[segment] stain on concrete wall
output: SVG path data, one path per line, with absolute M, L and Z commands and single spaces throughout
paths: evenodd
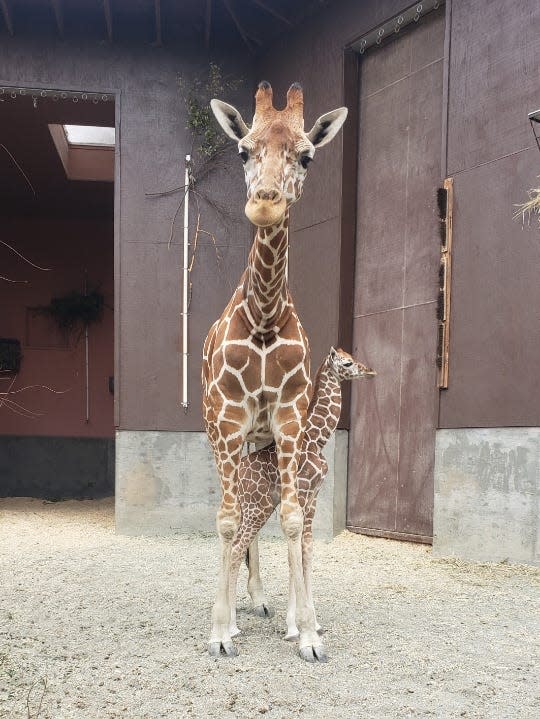
M 539 525 L 540 483 L 540 428 L 464 429 L 437 431 L 435 479 L 434 554 L 458 556 L 481 561 L 507 561 L 540 564 Z

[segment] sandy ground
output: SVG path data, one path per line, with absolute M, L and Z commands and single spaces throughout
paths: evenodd
M 249 599 L 241 588 L 239 625 L 244 631 L 237 641 L 241 655 L 235 659 L 211 659 L 206 653 L 209 616 L 215 588 L 217 545 L 216 537 L 128 538 L 114 535 L 112 501 L 46 504 L 38 500 L 0 500 L 0 717 L 8 719 L 148 719 L 188 717 L 348 718 L 387 719 L 411 717 L 526 718 L 540 716 L 539 636 L 540 632 L 539 571 L 526 567 L 434 560 L 428 547 L 344 534 L 330 544 L 316 544 L 315 582 L 319 621 L 327 630 L 325 637 L 330 663 L 308 666 L 296 656 L 296 646 L 283 641 L 287 574 L 284 542 L 275 539 L 260 542 L 267 593 L 276 610 L 275 619 L 263 620 L 249 614 Z

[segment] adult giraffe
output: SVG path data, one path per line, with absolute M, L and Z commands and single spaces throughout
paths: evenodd
M 246 215 L 257 230 L 246 269 L 237 288 L 222 315 L 210 329 L 204 345 L 202 372 L 204 420 L 221 480 L 222 497 L 216 523 L 221 542 L 221 561 L 217 597 L 213 609 L 209 653 L 213 656 L 238 654 L 229 631 L 230 618 L 229 591 L 231 575 L 231 548 L 242 516 L 238 498 L 238 469 L 245 442 L 275 441 L 281 482 L 280 520 L 287 541 L 290 572 L 296 590 L 300 654 L 304 659 L 325 658 L 322 641 L 316 631 L 315 614 L 308 604 L 302 573 L 301 542 L 303 519 L 296 488 L 296 478 L 311 390 L 309 345 L 288 289 L 286 272 L 287 262 L 289 206 L 299 199 L 308 166 L 316 149 L 328 143 L 338 132 L 347 115 L 347 108 L 340 108 L 320 117 L 308 134 L 303 130 L 303 92 L 299 84 L 293 84 L 287 92 L 287 106 L 281 111 L 273 107 L 271 85 L 261 81 L 255 96 L 255 112 L 251 129 L 247 126 L 236 108 L 219 100 L 212 100 L 211 105 L 217 120 L 227 135 L 238 143 L 239 155 L 244 164 L 247 189 Z

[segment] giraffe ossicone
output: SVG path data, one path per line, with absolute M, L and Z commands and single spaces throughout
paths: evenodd
M 287 284 L 288 215 L 290 206 L 300 198 L 309 163 L 317 149 L 335 137 L 346 117 L 347 111 L 344 107 L 320 117 L 308 134 L 303 130 L 303 95 L 301 87 L 295 83 L 288 91 L 286 108 L 279 110 L 274 109 L 270 84 L 262 82 L 255 95 L 255 114 L 250 128 L 235 108 L 219 100 L 212 100 L 212 110 L 227 135 L 238 142 L 239 155 L 244 165 L 247 188 L 246 216 L 257 228 L 247 266 L 233 295 L 221 316 L 211 327 L 204 345 L 202 371 L 204 420 L 221 481 L 221 501 L 216 522 L 221 542 L 221 559 L 217 597 L 212 612 L 212 626 L 209 644 L 209 654 L 234 656 L 237 652 L 231 638 L 229 593 L 232 545 L 241 517 L 238 495 L 238 471 L 245 441 L 275 441 L 280 477 L 280 520 L 288 543 L 290 570 L 296 590 L 301 651 L 312 652 L 322 651 L 322 642 L 316 631 L 315 615 L 308 606 L 302 575 L 301 539 L 303 527 L 303 514 L 297 497 L 296 478 L 311 391 L 309 344 L 295 309 Z
M 312 526 L 315 514 L 317 496 L 328 471 L 328 466 L 322 451 L 338 425 L 341 412 L 341 382 L 356 379 L 376 376 L 375 371 L 356 360 L 344 350 L 332 348 L 317 372 L 312 396 L 308 410 L 306 426 L 297 476 L 297 490 L 299 503 L 304 515 L 304 522 L 301 545 L 304 582 L 308 605 L 314 611 L 311 576 L 312 572 L 313 544 Z M 239 500 L 241 508 L 241 523 L 233 543 L 230 592 L 231 616 L 230 632 L 233 636 L 239 633 L 236 621 L 236 588 L 239 569 L 245 553 L 249 551 L 248 572 L 248 588 L 256 613 L 261 616 L 272 613 L 265 597 L 259 572 L 258 546 L 256 540 L 258 534 L 280 502 L 280 478 L 275 444 L 243 456 L 239 469 Z M 294 582 L 290 582 L 286 640 L 296 640 L 299 635 L 295 614 L 296 596 Z M 324 660 L 324 655 L 320 652 L 314 659 Z M 312 660 L 309 652 L 305 658 Z M 316 622 L 316 631 L 321 629 Z

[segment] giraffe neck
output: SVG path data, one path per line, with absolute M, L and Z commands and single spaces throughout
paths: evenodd
M 312 444 L 316 444 L 320 450 L 324 447 L 336 429 L 340 417 L 342 396 L 340 380 L 327 358 L 318 370 L 315 380 L 312 398 L 308 410 L 306 432 L 305 436 L 307 441 Z
M 288 211 L 279 224 L 258 229 L 249 255 L 248 266 L 244 274 L 243 289 L 245 314 L 252 334 L 262 339 L 280 331 L 293 308 L 289 298 L 286 273 L 288 241 Z

